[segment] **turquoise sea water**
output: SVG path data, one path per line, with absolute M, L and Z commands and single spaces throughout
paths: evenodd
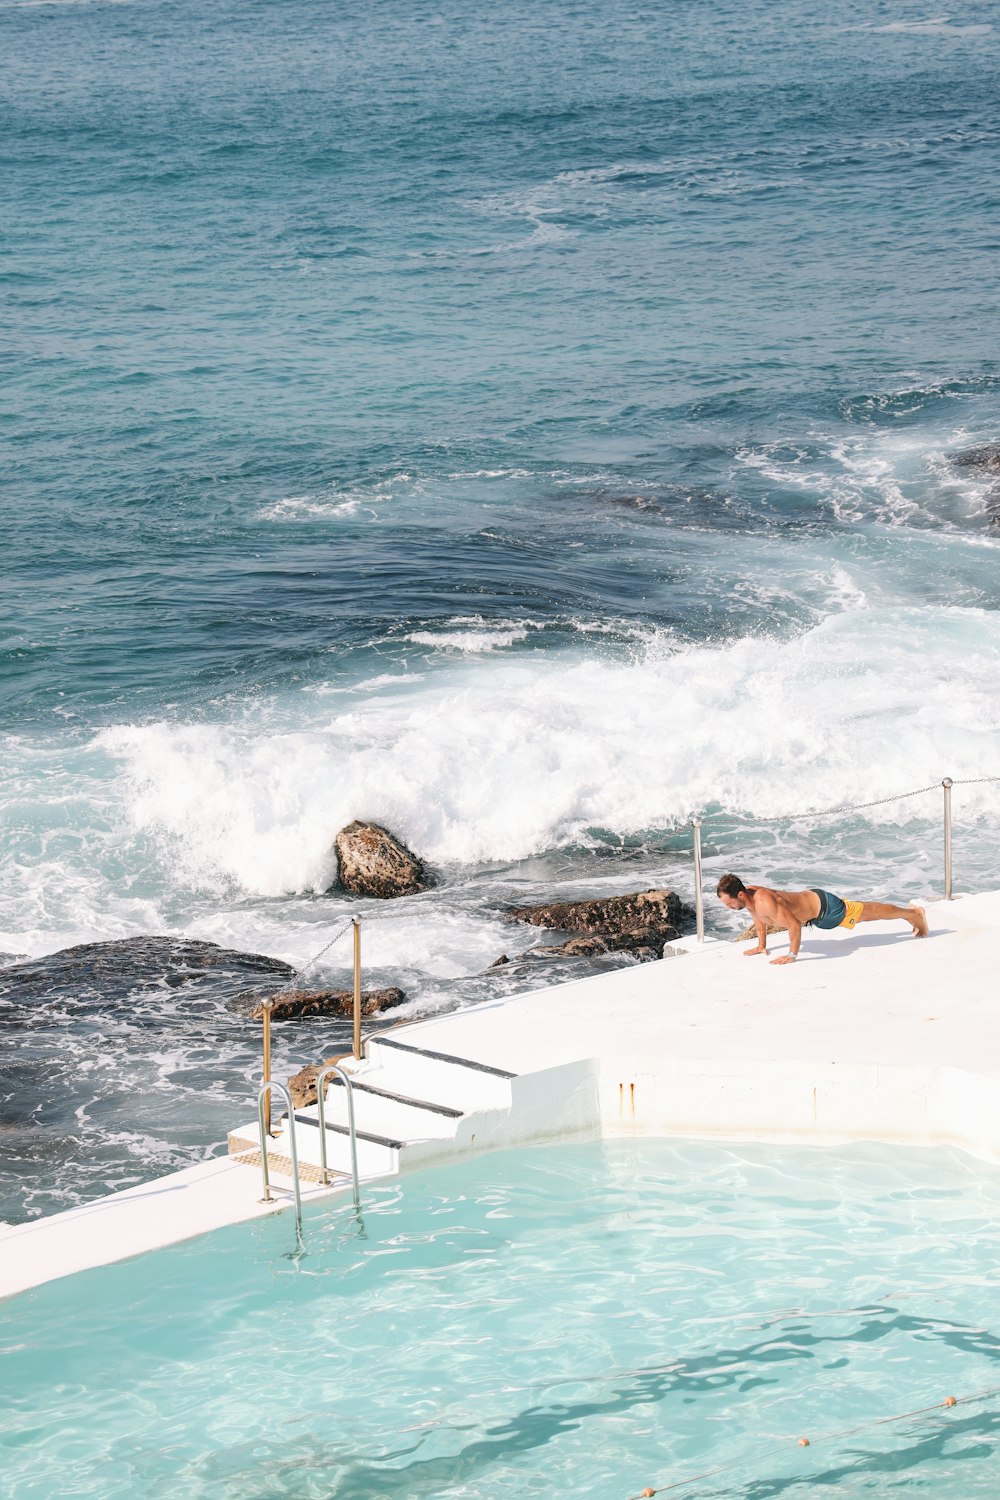
M 940 779 L 997 772 L 1000 534 L 989 524 L 990 478 L 952 463 L 956 453 L 999 438 L 996 282 L 999 27 L 992 7 L 972 0 L 944 19 L 885 3 L 751 3 L 333 4 L 1 0 L 3 555 L 0 621 L 0 952 L 35 957 L 75 943 L 153 933 L 202 938 L 304 964 L 350 912 L 328 889 L 334 832 L 355 816 L 384 820 L 430 860 L 440 883 L 417 903 L 368 915 L 365 968 L 426 1010 L 566 977 L 558 966 L 488 967 L 530 941 L 502 924 L 503 902 L 665 884 L 692 890 L 684 820 L 707 807 L 735 809 L 752 822 L 708 841 L 708 878 L 733 865 L 752 876 L 892 898 L 940 890 L 940 802 L 933 796 L 836 820 L 754 827 L 752 819 L 873 798 Z M 54 1031 L 44 1083 L 7 1071 L 10 1125 L 34 1124 L 2 1214 L 45 1210 L 208 1149 L 244 1106 L 258 1044 L 224 1029 L 221 1002 L 208 994 L 197 1037 L 175 1023 L 170 975 L 117 1014 L 31 1013 Z M 958 887 L 994 885 L 1000 787 L 956 790 Z M 323 1045 L 313 1030 L 286 1040 L 290 1067 Z M 311 976 L 344 979 L 344 943 Z M 72 1135 L 83 1167 L 61 1166 Z
M 362 1236 L 346 1205 L 307 1216 L 305 1258 L 288 1259 L 293 1230 L 289 1214 L 46 1286 L 3 1305 L 4 1404 L 0 1416 L 0 1491 L 27 1500 L 79 1497 L 340 1500 L 484 1500 L 558 1494 L 617 1500 L 721 1470 L 676 1494 L 768 1500 L 783 1495 L 970 1497 L 996 1494 L 1000 1461 L 1000 1342 L 997 1264 L 1000 1181 L 996 1170 L 954 1155 L 872 1147 L 843 1151 L 614 1142 L 499 1153 L 366 1191 Z

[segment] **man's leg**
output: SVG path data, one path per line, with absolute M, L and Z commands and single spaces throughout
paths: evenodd
M 928 926 L 924 908 L 917 906 L 906 908 L 886 903 L 872 902 L 864 902 L 858 922 L 885 920 L 904 920 L 912 926 L 914 935 L 919 937 L 926 936 L 928 932 Z

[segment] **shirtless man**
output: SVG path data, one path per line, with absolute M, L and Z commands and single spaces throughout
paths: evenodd
M 786 964 L 794 961 L 798 955 L 803 927 L 811 925 L 823 929 L 842 927 L 852 930 L 858 922 L 901 919 L 911 924 L 915 937 L 925 937 L 929 931 L 924 909 L 916 905 L 906 908 L 884 903 L 846 900 L 819 889 L 792 892 L 776 890 L 761 886 L 746 887 L 736 874 L 726 874 L 718 883 L 717 894 L 728 909 L 747 911 L 753 920 L 757 936 L 757 946 L 743 951 L 745 957 L 766 953 L 767 925 L 787 927 L 790 941 L 790 953 L 771 960 L 772 964 Z

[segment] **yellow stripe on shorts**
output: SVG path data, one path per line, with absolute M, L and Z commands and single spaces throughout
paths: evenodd
M 853 929 L 861 916 L 864 904 L 860 901 L 844 900 L 844 903 L 846 910 L 845 916 L 839 925 L 848 929 Z

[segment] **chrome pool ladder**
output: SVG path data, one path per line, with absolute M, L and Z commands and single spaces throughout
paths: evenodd
M 297 1242 L 302 1247 L 302 1211 L 301 1186 L 295 1128 L 295 1112 L 288 1087 L 274 1080 L 266 1080 L 258 1090 L 258 1120 L 263 1186 L 263 1203 L 274 1202 L 270 1189 L 268 1153 L 268 1135 L 265 1118 L 265 1105 L 270 1091 L 277 1091 L 285 1104 L 288 1126 L 289 1156 L 291 1161 Z M 336 1074 L 346 1090 L 353 1201 L 355 1212 L 360 1215 L 360 1192 L 357 1150 L 357 1138 L 352 1083 L 349 1073 L 338 1064 L 330 1064 L 321 1070 L 316 1081 L 322 1186 L 328 1185 L 330 1176 L 327 1151 L 324 1085 L 328 1076 Z
M 262 1202 L 274 1202 L 270 1191 L 267 1142 L 268 1138 L 265 1121 L 265 1103 L 270 1091 L 276 1091 L 282 1096 L 287 1112 L 289 1148 L 294 1195 L 296 1231 L 300 1248 L 302 1244 L 302 1211 L 300 1178 L 296 1143 L 294 1110 L 289 1089 L 275 1080 L 266 1080 L 261 1086 L 258 1093 L 258 1119 L 262 1174 L 264 1191 Z
M 360 1196 L 357 1154 L 357 1139 L 354 1108 L 352 1080 L 347 1071 L 339 1064 L 328 1064 L 318 1074 L 316 1082 L 320 1139 L 321 1181 L 324 1186 L 328 1184 L 329 1174 L 327 1158 L 324 1083 L 328 1076 L 335 1074 L 345 1086 L 346 1095 L 354 1207 L 356 1212 L 360 1212 Z

